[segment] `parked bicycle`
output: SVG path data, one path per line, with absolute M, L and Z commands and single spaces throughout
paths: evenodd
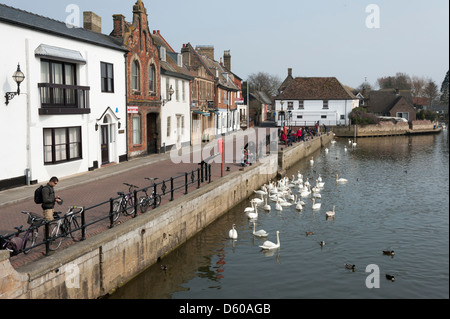
M 25 211 L 21 212 L 28 215 L 27 223 L 30 224 L 29 228 L 23 231 L 23 225 L 19 227 L 14 228 L 18 231 L 12 236 L 6 237 L 0 236 L 0 249 L 5 249 L 11 252 L 12 257 L 22 252 L 27 255 L 36 244 L 38 235 L 38 227 L 44 222 L 44 218 L 33 213 Z M 22 231 L 26 233 L 21 237 L 19 236 Z
M 122 183 L 125 185 L 129 187 L 129 192 L 126 194 L 122 192 L 118 192 L 117 194 L 121 197 L 113 202 L 112 212 L 113 216 L 113 221 L 115 222 L 119 217 L 120 213 L 124 214 L 125 216 L 129 216 L 133 214 L 134 214 L 135 210 L 134 209 L 134 201 L 133 190 L 134 188 L 138 189 L 140 187 L 130 184 L 126 183 Z
M 77 242 L 84 238 L 81 219 L 81 215 L 84 211 L 84 207 L 70 206 L 67 212 L 64 216 L 60 216 L 61 212 L 54 212 L 54 217 L 56 221 L 51 223 L 49 232 L 50 236 L 49 249 L 54 251 L 59 248 L 64 238 L 70 236 L 73 241 Z
M 144 213 L 149 209 L 147 208 L 151 206 L 154 208 L 158 207 L 160 205 L 161 201 L 161 197 L 159 194 L 155 193 L 153 186 L 154 186 L 154 181 L 158 179 L 159 178 L 151 178 L 145 177 L 145 179 L 149 180 L 153 183 L 148 187 L 143 189 L 145 195 L 140 197 L 139 200 L 139 204 L 140 210 L 143 214 Z M 150 195 L 146 192 L 150 187 L 153 189 L 151 194 Z

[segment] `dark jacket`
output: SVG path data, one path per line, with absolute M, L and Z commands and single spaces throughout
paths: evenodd
M 42 209 L 46 210 L 47 209 L 53 209 L 55 205 L 56 199 L 53 187 L 48 184 L 42 188 L 42 197 L 43 201 L 42 205 Z

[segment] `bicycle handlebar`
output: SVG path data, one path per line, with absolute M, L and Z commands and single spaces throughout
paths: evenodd
M 131 188 L 138 188 L 140 187 L 127 183 L 122 183 L 125 185 L 130 187 Z
M 152 178 L 144 177 L 146 179 L 152 181 L 154 181 L 158 179 L 156 176 L 156 178 Z

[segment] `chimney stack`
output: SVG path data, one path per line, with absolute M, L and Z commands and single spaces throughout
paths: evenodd
M 126 23 L 125 18 L 126 17 L 121 14 L 117 14 L 113 15 L 113 32 L 112 30 L 111 36 L 116 37 L 123 37 L 125 30 Z
M 224 65 L 227 69 L 231 71 L 231 55 L 230 50 L 225 50 L 224 53 Z
M 292 68 L 288 68 L 288 76 L 292 77 Z
M 101 33 L 101 17 L 90 11 L 85 11 L 87 12 L 83 12 L 83 25 L 84 29 L 90 30 L 99 33 Z
M 196 46 L 196 49 L 195 49 L 199 54 L 204 55 L 211 59 L 212 60 L 214 60 L 214 46 L 204 45 L 200 46 Z

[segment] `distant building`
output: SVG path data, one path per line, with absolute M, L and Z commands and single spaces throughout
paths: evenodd
M 349 121 L 348 116 L 353 109 L 359 105 L 359 99 L 347 89 L 334 77 L 299 77 L 289 80 L 292 74 L 288 74 L 288 84 L 275 99 L 275 119 L 277 126 L 313 126 L 318 120 L 320 125 L 325 124 L 328 126 L 343 125 L 348 125 Z
M 410 90 L 385 89 L 376 91 L 372 90 L 369 95 L 369 99 L 367 109 L 367 111 L 376 115 L 381 116 L 397 117 L 404 118 L 409 121 L 416 119 L 416 109 L 414 108 L 413 101 Z

